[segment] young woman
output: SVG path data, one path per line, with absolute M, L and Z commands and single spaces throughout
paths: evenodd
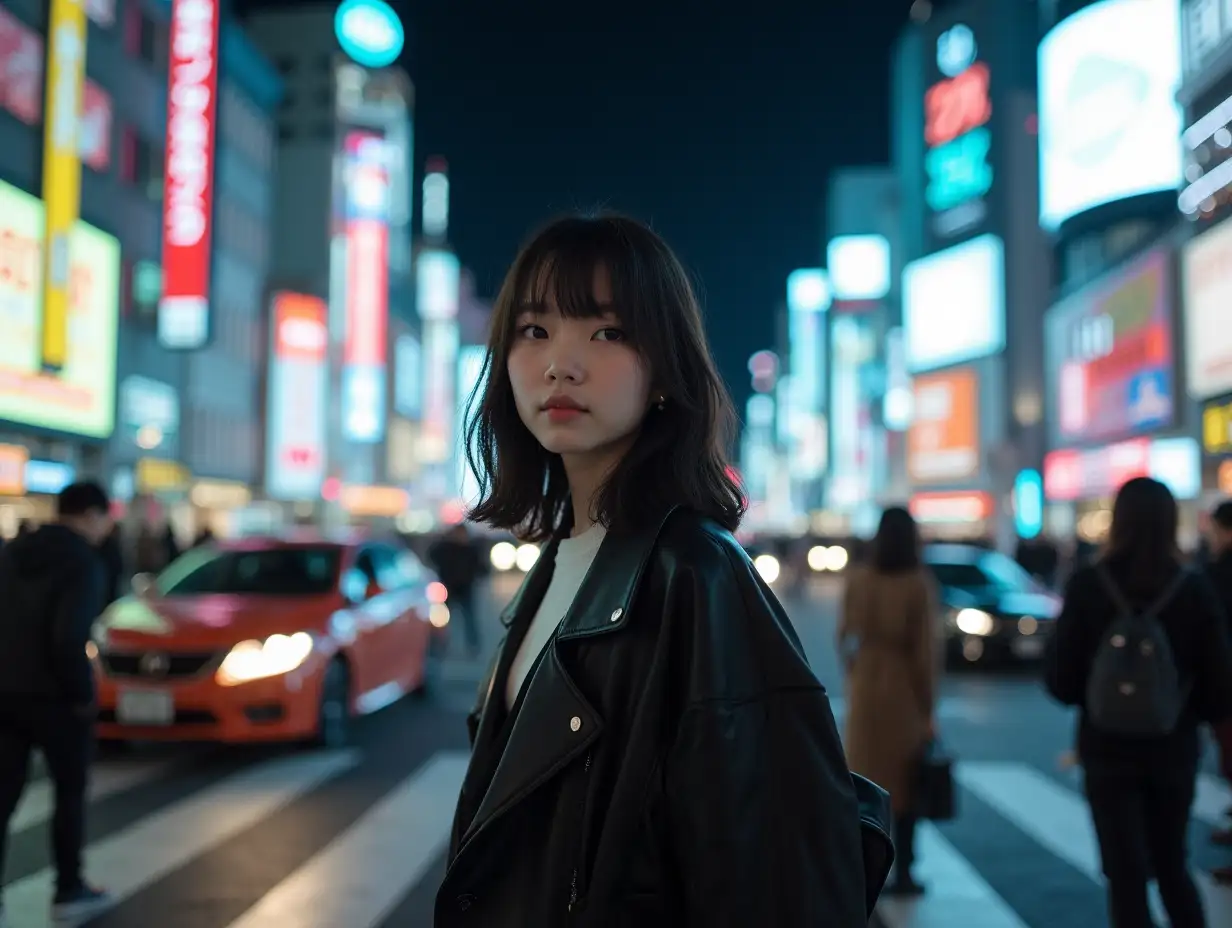
M 840 653 L 846 655 L 847 683 L 846 755 L 851 769 L 887 788 L 892 799 L 895 825 L 896 879 L 889 890 L 897 895 L 919 895 L 925 888 L 912 875 L 916 823 L 914 785 L 925 746 L 934 733 L 933 714 L 940 660 L 937 644 L 937 605 L 933 582 L 921 559 L 921 544 L 916 523 L 906 508 L 886 508 L 872 543 L 869 562 L 850 570 L 842 606 L 837 641 Z
M 437 927 L 550 928 L 563 925 L 698 928 L 823 925 L 835 928 L 867 925 L 860 828 L 855 794 L 825 690 L 811 672 L 788 618 L 731 533 L 743 514 L 742 496 L 724 458 L 733 412 L 706 345 L 701 316 L 686 274 L 665 243 L 639 222 L 608 216 L 558 220 L 539 233 L 518 256 L 495 303 L 483 391 L 472 411 L 469 446 L 484 492 L 472 518 L 544 543 L 543 553 L 503 617 L 509 629 L 472 720 L 473 757 L 459 800 L 446 875 L 436 900 Z
M 1107 549 L 1094 565 L 1080 568 L 1069 581 L 1046 663 L 1046 686 L 1057 700 L 1079 708 L 1077 750 L 1107 882 L 1110 923 L 1113 928 L 1151 928 L 1155 923 L 1148 902 L 1148 882 L 1155 880 L 1173 928 L 1206 928 L 1202 899 L 1188 868 L 1188 829 L 1202 749 L 1199 729 L 1202 722 L 1219 722 L 1232 716 L 1232 649 L 1224 613 L 1208 577 L 1185 569 L 1177 544 L 1178 514 L 1175 498 L 1164 484 L 1149 478 L 1133 478 L 1122 486 L 1114 503 Z M 1145 639 L 1137 646 L 1143 656 L 1170 650 L 1182 700 L 1180 715 L 1170 731 L 1140 734 L 1098 723 L 1088 704 L 1088 695 L 1099 697 L 1099 677 L 1093 694 L 1087 694 L 1096 659 L 1106 638 L 1115 647 L 1110 625 L 1127 614 L 1154 614 L 1166 637 L 1166 650 Z

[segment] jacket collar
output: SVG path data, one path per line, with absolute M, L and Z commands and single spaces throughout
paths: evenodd
M 630 607 L 662 529 L 675 507 L 637 532 L 606 537 L 553 642 L 548 646 L 531 677 L 525 683 L 520 707 L 498 763 L 475 814 L 465 831 L 455 860 L 460 859 L 479 833 L 588 750 L 603 730 L 603 718 L 571 678 L 559 646 L 571 641 L 615 633 L 627 625 Z M 502 615 L 502 621 L 520 632 L 508 636 L 506 648 L 517 648 L 548 586 L 559 536 L 548 543 L 517 594 Z M 485 706 L 479 726 L 478 743 L 492 745 L 502 713 Z M 513 654 L 503 654 L 488 693 L 488 701 L 504 698 L 503 689 Z
M 583 583 L 559 629 L 556 640 L 565 641 L 618 631 L 625 627 L 630 607 L 655 544 L 665 524 L 677 507 L 672 507 L 637 532 L 606 536 Z M 501 622 L 508 627 L 530 619 L 545 594 L 559 544 L 570 529 L 565 527 L 547 543 L 521 587 L 502 613 Z

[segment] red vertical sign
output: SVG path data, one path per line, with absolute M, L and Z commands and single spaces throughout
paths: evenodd
M 162 238 L 163 294 L 159 309 L 159 337 L 165 347 L 180 349 L 199 349 L 208 340 L 214 169 L 217 108 L 220 0 L 173 0 L 170 26 L 168 102 Z
M 379 442 L 384 433 L 388 323 L 388 223 L 390 196 L 387 142 L 376 134 L 352 131 L 345 137 L 346 171 L 346 209 L 344 230 L 346 245 L 346 332 L 343 375 L 344 431 L 348 439 L 359 442 Z

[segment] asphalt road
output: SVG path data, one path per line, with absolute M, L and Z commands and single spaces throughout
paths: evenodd
M 356 748 L 336 753 L 272 750 L 138 749 L 100 761 L 93 781 L 87 860 L 90 877 L 115 892 L 118 905 L 82 926 L 102 928 L 428 928 L 454 801 L 466 763 L 465 711 L 471 704 L 485 662 L 446 657 L 430 698 L 406 700 L 360 722 Z M 930 893 L 915 902 L 883 901 L 879 928 L 1079 928 L 1107 924 L 1096 849 L 1077 779 L 1056 763 L 1071 741 L 1071 718 L 1048 700 L 1029 671 L 954 674 L 946 679 L 938 717 L 944 740 L 958 759 L 961 815 L 957 821 L 922 828 L 920 874 Z M 46 831 L 52 805 L 46 781 L 31 785 L 12 827 L 5 896 L 11 928 L 47 928 L 51 883 Z M 835 696 L 836 715 L 843 712 L 841 679 L 832 644 L 838 587 L 833 580 L 781 592 L 815 668 Z M 1232 860 L 1232 854 L 1210 846 L 1206 833 L 1232 803 L 1232 790 L 1211 775 L 1202 779 L 1193 832 L 1194 866 L 1200 870 Z M 1204 883 L 1211 926 L 1232 926 L 1232 892 Z M 487 600 L 484 631 L 489 648 L 500 631 L 494 616 L 516 581 L 498 577 Z

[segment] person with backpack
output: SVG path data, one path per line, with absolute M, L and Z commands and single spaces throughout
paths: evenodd
M 1123 485 L 1115 500 L 1107 548 L 1093 563 L 1077 571 L 1069 581 L 1045 663 L 1045 684 L 1056 700 L 1079 709 L 1077 751 L 1106 876 L 1111 928 L 1152 928 L 1147 887 L 1153 874 L 1173 928 L 1206 928 L 1207 922 L 1198 890 L 1187 866 L 1188 828 L 1202 748 L 1199 726 L 1232 717 L 1232 645 L 1227 618 L 1207 576 L 1186 567 L 1177 544 L 1178 514 L 1175 498 L 1164 484 L 1150 478 L 1135 478 Z

